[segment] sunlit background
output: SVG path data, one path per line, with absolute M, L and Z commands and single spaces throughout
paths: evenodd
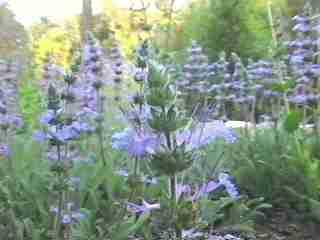
M 0 2 L 8 2 L 11 9 L 14 13 L 16 15 L 16 19 L 22 23 L 26 26 L 30 26 L 32 24 L 36 22 L 42 17 L 47 17 L 52 20 L 59 21 L 63 20 L 68 17 L 76 15 L 81 13 L 82 7 L 82 0 L 0 0 Z M 93 13 L 100 13 L 103 9 L 104 5 L 102 0 L 92 0 L 93 8 Z M 117 0 L 112 2 L 119 7 L 130 7 L 131 3 L 138 1 L 132 0 Z M 187 4 L 191 0 L 179 0 L 175 3 L 180 6 Z
M 9 0 L 8 2 L 10 7 L 13 11 L 16 16 L 17 20 L 26 25 L 30 25 L 38 20 L 44 16 L 49 18 L 53 20 L 62 20 L 73 15 L 80 14 L 82 7 L 82 0 L 21 0 Z M 93 7 L 94 13 L 101 11 L 102 7 L 102 0 L 93 0 Z M 126 0 L 120 0 L 119 3 L 123 2 L 125 4 Z

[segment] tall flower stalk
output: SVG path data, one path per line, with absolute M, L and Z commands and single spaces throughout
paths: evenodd
M 52 185 L 52 189 L 55 194 L 56 203 L 51 207 L 51 211 L 55 214 L 54 223 L 55 239 L 64 239 L 64 236 L 71 230 L 69 225 L 80 220 L 83 216 L 81 213 L 70 207 L 69 197 L 69 193 L 71 189 L 69 183 L 71 178 L 70 171 L 76 161 L 79 160 L 79 153 L 74 145 L 76 141 L 80 139 L 82 135 L 90 133 L 92 130 L 88 124 L 84 122 L 72 111 L 72 107 L 75 103 L 76 97 L 76 89 L 74 85 L 76 78 L 73 74 L 68 74 L 64 76 L 65 85 L 60 95 L 53 85 L 49 85 L 48 90 L 48 97 L 47 112 L 42 116 L 41 121 L 43 126 L 43 130 L 36 133 L 35 136 L 36 140 L 48 143 L 47 157 L 50 162 L 50 168 L 54 176 L 54 181 Z
M 139 52 L 138 64 L 139 68 L 135 77 L 139 84 L 143 83 L 143 92 L 134 98 L 140 110 L 140 115 L 136 115 L 126 114 L 132 117 L 130 123 L 130 128 L 113 136 L 113 147 L 119 150 L 127 151 L 131 157 L 149 162 L 151 168 L 156 174 L 168 177 L 170 198 L 170 209 L 171 219 L 177 219 L 178 214 L 177 179 L 178 174 L 182 172 L 191 166 L 197 154 L 198 150 L 211 143 L 218 138 L 228 139 L 236 139 L 235 135 L 220 122 L 216 122 L 212 124 L 194 122 L 186 116 L 185 112 L 178 107 L 176 91 L 177 87 L 168 70 L 164 65 L 160 64 L 152 54 L 145 43 Z M 178 239 L 182 239 L 182 230 L 177 222 L 172 221 L 172 226 L 175 230 Z M 148 114 L 141 114 L 143 112 Z
M 22 118 L 20 114 L 19 99 L 19 71 L 18 67 L 15 63 L 11 62 L 2 62 L 0 65 L 0 72 L 1 76 L 0 83 L 0 158 L 4 158 L 8 160 L 9 172 L 14 175 L 14 165 L 11 157 L 12 153 L 11 146 L 12 141 L 17 131 L 23 127 L 23 122 Z M 12 176 L 13 180 L 15 179 L 15 176 Z
M 105 78 L 104 71 L 103 50 L 96 39 L 95 39 L 91 33 L 89 33 L 87 39 L 84 49 L 83 64 L 83 72 L 82 83 L 83 95 L 82 106 L 85 110 L 84 111 L 84 115 L 86 115 L 95 122 L 96 126 L 95 125 L 100 155 L 103 165 L 107 165 L 107 161 L 104 146 L 105 139 L 104 134 L 104 129 L 105 105 L 106 98 L 104 95 Z
M 319 37 L 316 31 L 315 23 L 312 17 L 313 12 L 310 4 L 307 3 L 304 8 L 303 12 L 293 18 L 294 25 L 293 28 L 296 38 L 292 41 L 288 43 L 289 51 L 289 66 L 297 84 L 295 89 L 289 97 L 289 102 L 299 108 L 306 114 L 311 109 L 317 109 L 319 105 L 318 103 L 319 99 L 319 82 L 320 66 L 317 61 L 317 52 Z M 318 127 L 318 115 L 317 111 L 313 111 L 313 120 L 315 128 L 315 131 L 319 133 Z

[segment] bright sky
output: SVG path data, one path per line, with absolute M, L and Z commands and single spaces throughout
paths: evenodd
M 7 0 L 11 9 L 12 9 L 15 14 L 17 19 L 22 23 L 27 26 L 35 22 L 41 18 L 39 17 L 45 16 L 55 20 L 61 20 L 66 18 L 80 13 L 82 8 L 82 0 Z M 103 7 L 102 0 L 92 0 L 94 12 L 96 13 L 102 10 Z M 118 0 L 114 1 L 122 5 L 126 5 L 128 2 L 128 0 Z
M 82 8 L 82 0 L 0 0 L 0 1 L 7 1 L 10 7 L 16 15 L 17 20 L 27 26 L 37 21 L 44 16 L 48 17 L 54 20 L 62 20 L 66 18 L 80 13 Z M 103 9 L 103 0 L 92 0 L 93 4 L 94 12 L 97 13 Z M 129 6 L 130 0 L 113 0 L 120 6 Z M 180 0 L 176 1 L 181 4 L 190 0 Z

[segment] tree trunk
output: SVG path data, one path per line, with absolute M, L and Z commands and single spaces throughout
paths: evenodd
M 92 31 L 93 29 L 93 15 L 92 4 L 92 0 L 83 0 L 82 18 L 82 30 L 81 28 L 82 32 L 82 41 L 83 43 L 86 39 L 87 33 Z

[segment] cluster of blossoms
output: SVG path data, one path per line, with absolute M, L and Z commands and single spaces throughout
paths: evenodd
M 277 99 L 281 95 L 277 92 L 272 90 L 272 85 L 276 83 L 277 83 L 278 79 L 276 77 L 275 68 L 273 63 L 269 61 L 264 60 L 260 60 L 256 62 L 254 62 L 250 60 L 247 69 L 248 77 L 249 81 L 253 84 L 251 86 L 255 91 L 258 98 L 268 102 L 269 104 L 271 100 Z
M 203 232 L 201 232 L 195 231 L 197 230 L 193 228 L 192 229 L 186 230 L 183 231 L 182 235 L 183 239 L 198 239 L 206 236 L 205 235 Z M 212 235 L 208 236 L 207 240 L 241 240 L 241 238 L 235 236 L 230 234 L 225 234 L 227 235 Z
M 145 215 L 151 212 L 151 211 L 158 210 L 160 209 L 160 205 L 159 203 L 151 204 L 143 200 L 141 205 L 136 204 L 132 203 L 128 203 L 127 208 L 128 206 L 128 211 L 132 212 L 134 214 L 141 216 Z
M 220 173 L 218 177 L 218 181 L 210 181 L 207 183 L 205 183 L 200 186 L 195 190 L 192 189 L 191 185 L 188 185 L 178 184 L 177 189 L 177 193 L 176 195 L 178 200 L 181 198 L 192 201 L 197 201 L 200 199 L 208 196 L 222 190 L 226 190 L 230 197 L 234 199 L 239 199 L 240 197 L 240 192 L 235 182 L 235 179 L 227 173 Z
M 228 109 L 233 105 L 237 105 L 241 107 L 241 108 L 245 108 L 243 112 L 248 116 L 254 107 L 256 99 L 256 90 L 253 86 L 252 81 L 248 78 L 248 74 L 240 58 L 234 53 L 232 53 L 229 61 L 226 60 L 225 53 L 221 55 L 218 63 L 214 64 L 217 74 L 213 76 L 215 80 L 218 84 L 213 85 L 212 92 L 215 101 L 220 107 L 221 115 L 225 118 L 230 118 L 230 113 L 228 113 Z
M 70 171 L 74 163 L 82 160 L 82 155 L 79 150 L 77 142 L 95 130 L 88 122 L 83 120 L 83 114 L 79 112 L 77 108 L 82 95 L 79 94 L 79 87 L 78 83 L 77 72 L 71 72 L 65 74 L 60 83 L 61 87 L 58 92 L 55 86 L 49 83 L 47 101 L 47 112 L 43 114 L 40 120 L 42 127 L 42 131 L 38 131 L 34 136 L 39 142 L 48 144 L 47 157 L 51 164 L 51 170 L 56 178 L 52 183 L 52 192 L 57 200 L 59 206 L 52 207 L 52 211 L 55 215 L 57 223 L 55 227 L 55 232 L 58 238 L 71 230 L 65 226 L 79 222 L 85 216 L 78 211 L 74 204 L 70 204 L 69 200 L 64 197 L 65 193 L 72 191 Z M 75 66 L 71 69 L 77 69 Z
M 189 112 L 193 112 L 195 107 L 199 111 L 205 103 L 210 93 L 211 81 L 212 77 L 215 72 L 214 66 L 208 64 L 208 58 L 203 52 L 203 50 L 200 45 L 195 42 L 192 42 L 191 47 L 187 50 L 189 55 L 186 63 L 183 67 L 182 72 L 182 78 L 176 83 L 180 94 L 183 99 L 185 103 L 185 107 Z
M 9 62 L 0 62 L 0 73 L 1 77 L 0 82 L 0 158 L 2 157 L 9 158 L 11 154 L 10 146 L 10 140 L 17 130 L 23 127 L 23 122 L 22 118 L 20 114 L 19 105 L 19 68 L 16 64 Z
M 137 130 L 132 128 L 128 128 L 121 132 L 115 133 L 112 137 L 112 144 L 113 148 L 118 150 L 125 151 L 129 154 L 129 156 L 133 157 L 143 158 L 150 154 L 154 153 L 156 149 L 160 147 L 160 139 L 156 135 L 151 133 L 144 130 Z
M 203 49 L 196 42 L 192 42 L 191 46 L 188 50 L 189 56 L 186 63 L 183 67 L 183 72 L 184 78 L 177 83 L 183 93 L 185 92 L 189 92 L 202 94 L 207 92 L 210 82 L 210 78 L 214 72 L 213 66 L 208 64 L 208 57 L 203 53 Z
M 155 133 L 150 130 L 137 130 L 130 128 L 128 128 L 123 131 L 118 133 L 115 133 L 112 138 L 112 145 L 114 149 L 125 151 L 132 157 L 137 157 L 141 158 L 146 157 L 161 151 L 161 146 L 164 146 L 165 138 L 162 137 Z M 190 129 L 187 129 L 178 133 L 176 138 L 178 145 L 185 145 L 187 149 L 191 151 L 198 150 L 214 142 L 215 140 L 222 139 L 226 140 L 229 143 L 233 143 L 238 139 L 234 131 L 224 125 L 222 121 L 212 121 L 214 122 L 200 123 Z
M 82 115 L 87 115 L 96 119 L 100 117 L 104 111 L 104 106 L 105 98 L 102 92 L 103 87 L 106 83 L 104 77 L 104 73 L 103 50 L 98 41 L 94 38 L 92 34 L 88 34 L 88 38 L 84 47 L 83 60 L 82 74 L 78 88 L 81 94 L 80 107 Z
M 66 226 L 67 226 L 78 223 L 86 218 L 86 214 L 85 214 L 77 209 L 75 207 L 74 203 L 70 202 L 68 202 L 67 204 L 66 202 L 66 206 L 64 209 L 61 213 L 62 217 L 62 224 Z M 59 215 L 59 211 L 58 207 L 53 207 L 53 205 L 50 209 L 51 212 L 57 215 L 58 213 Z
M 307 3 L 301 15 L 298 15 L 293 18 L 294 24 L 293 30 L 296 34 L 296 39 L 288 43 L 289 51 L 290 51 L 289 60 L 290 66 L 297 83 L 296 89 L 290 97 L 289 101 L 297 105 L 302 106 L 315 105 L 319 101 L 320 97 L 316 90 L 318 86 L 318 77 L 320 73 L 320 66 L 316 60 L 317 51 L 319 44 L 319 39 L 315 23 L 312 18 L 312 7 Z
M 78 158 L 77 148 L 73 147 L 71 143 L 80 139 L 85 134 L 93 133 L 93 128 L 87 123 L 82 121 L 70 110 L 75 98 L 74 94 L 72 91 L 72 84 L 69 82 L 60 96 L 57 91 L 53 86 L 49 86 L 48 91 L 48 111 L 41 117 L 40 122 L 42 124 L 43 130 L 36 133 L 35 138 L 40 142 L 49 142 L 48 155 L 48 159 L 52 161 L 53 165 L 59 164 L 64 164 L 69 165 Z M 69 81 L 67 76 L 65 81 Z
M 41 82 L 40 83 L 41 88 L 45 91 L 43 92 L 47 92 L 48 90 L 49 85 L 51 85 L 55 87 L 57 89 L 62 89 L 63 85 L 63 81 L 62 80 L 65 73 L 63 68 L 61 67 L 60 67 L 54 63 L 54 59 L 50 58 L 49 58 L 46 64 L 44 64 L 43 69 L 43 78 Z
M 99 41 L 91 34 L 88 34 L 87 41 L 84 48 L 84 55 L 83 59 L 84 63 L 84 66 L 82 70 L 82 81 L 81 86 L 83 90 L 83 96 L 80 107 L 82 110 L 81 112 L 82 118 L 87 119 L 95 129 L 96 137 L 97 135 L 100 151 L 100 156 L 104 165 L 106 165 L 106 159 L 104 149 L 104 140 L 105 142 L 104 131 L 105 103 L 107 99 L 104 93 L 104 88 L 106 85 L 108 80 L 110 80 L 109 72 L 111 71 L 107 72 L 108 68 L 106 67 L 106 63 L 103 49 L 100 45 Z
M 122 88 L 122 84 L 124 79 L 124 63 L 122 54 L 120 48 L 117 44 L 113 44 L 115 45 L 110 49 L 110 53 L 109 57 L 111 61 L 112 66 L 111 66 L 113 74 L 112 80 L 113 80 L 112 84 L 114 88 L 115 95 L 114 99 L 115 101 L 119 101 L 120 99 L 120 92 Z
M 302 14 L 294 17 L 293 20 L 294 24 L 293 31 L 296 35 L 296 39 L 287 43 L 289 54 L 288 58 L 283 58 L 274 62 L 266 60 L 262 60 L 254 61 L 249 59 L 246 67 L 237 55 L 233 53 L 228 59 L 223 52 L 216 63 L 209 64 L 208 59 L 204 54 L 200 46 L 194 42 L 188 50 L 189 56 L 187 63 L 183 68 L 183 73 L 177 83 L 181 99 L 191 108 L 193 115 L 197 105 L 214 106 L 215 110 L 213 116 L 219 115 L 221 119 L 226 119 L 230 118 L 235 119 L 239 118 L 239 113 L 233 110 L 241 109 L 240 119 L 248 121 L 255 121 L 263 115 L 271 115 L 272 119 L 277 119 L 276 115 L 285 103 L 285 98 L 294 105 L 299 106 L 315 106 L 319 100 L 319 83 L 318 79 L 320 72 L 320 66 L 317 62 L 318 49 L 319 43 L 319 24 L 316 19 L 312 15 L 312 9 L 307 3 Z M 287 87 L 292 85 L 290 81 L 294 80 L 295 88 L 291 90 L 285 96 L 278 86 L 285 83 Z M 191 103 L 194 99 L 196 103 Z M 250 119 L 246 118 L 250 115 Z

